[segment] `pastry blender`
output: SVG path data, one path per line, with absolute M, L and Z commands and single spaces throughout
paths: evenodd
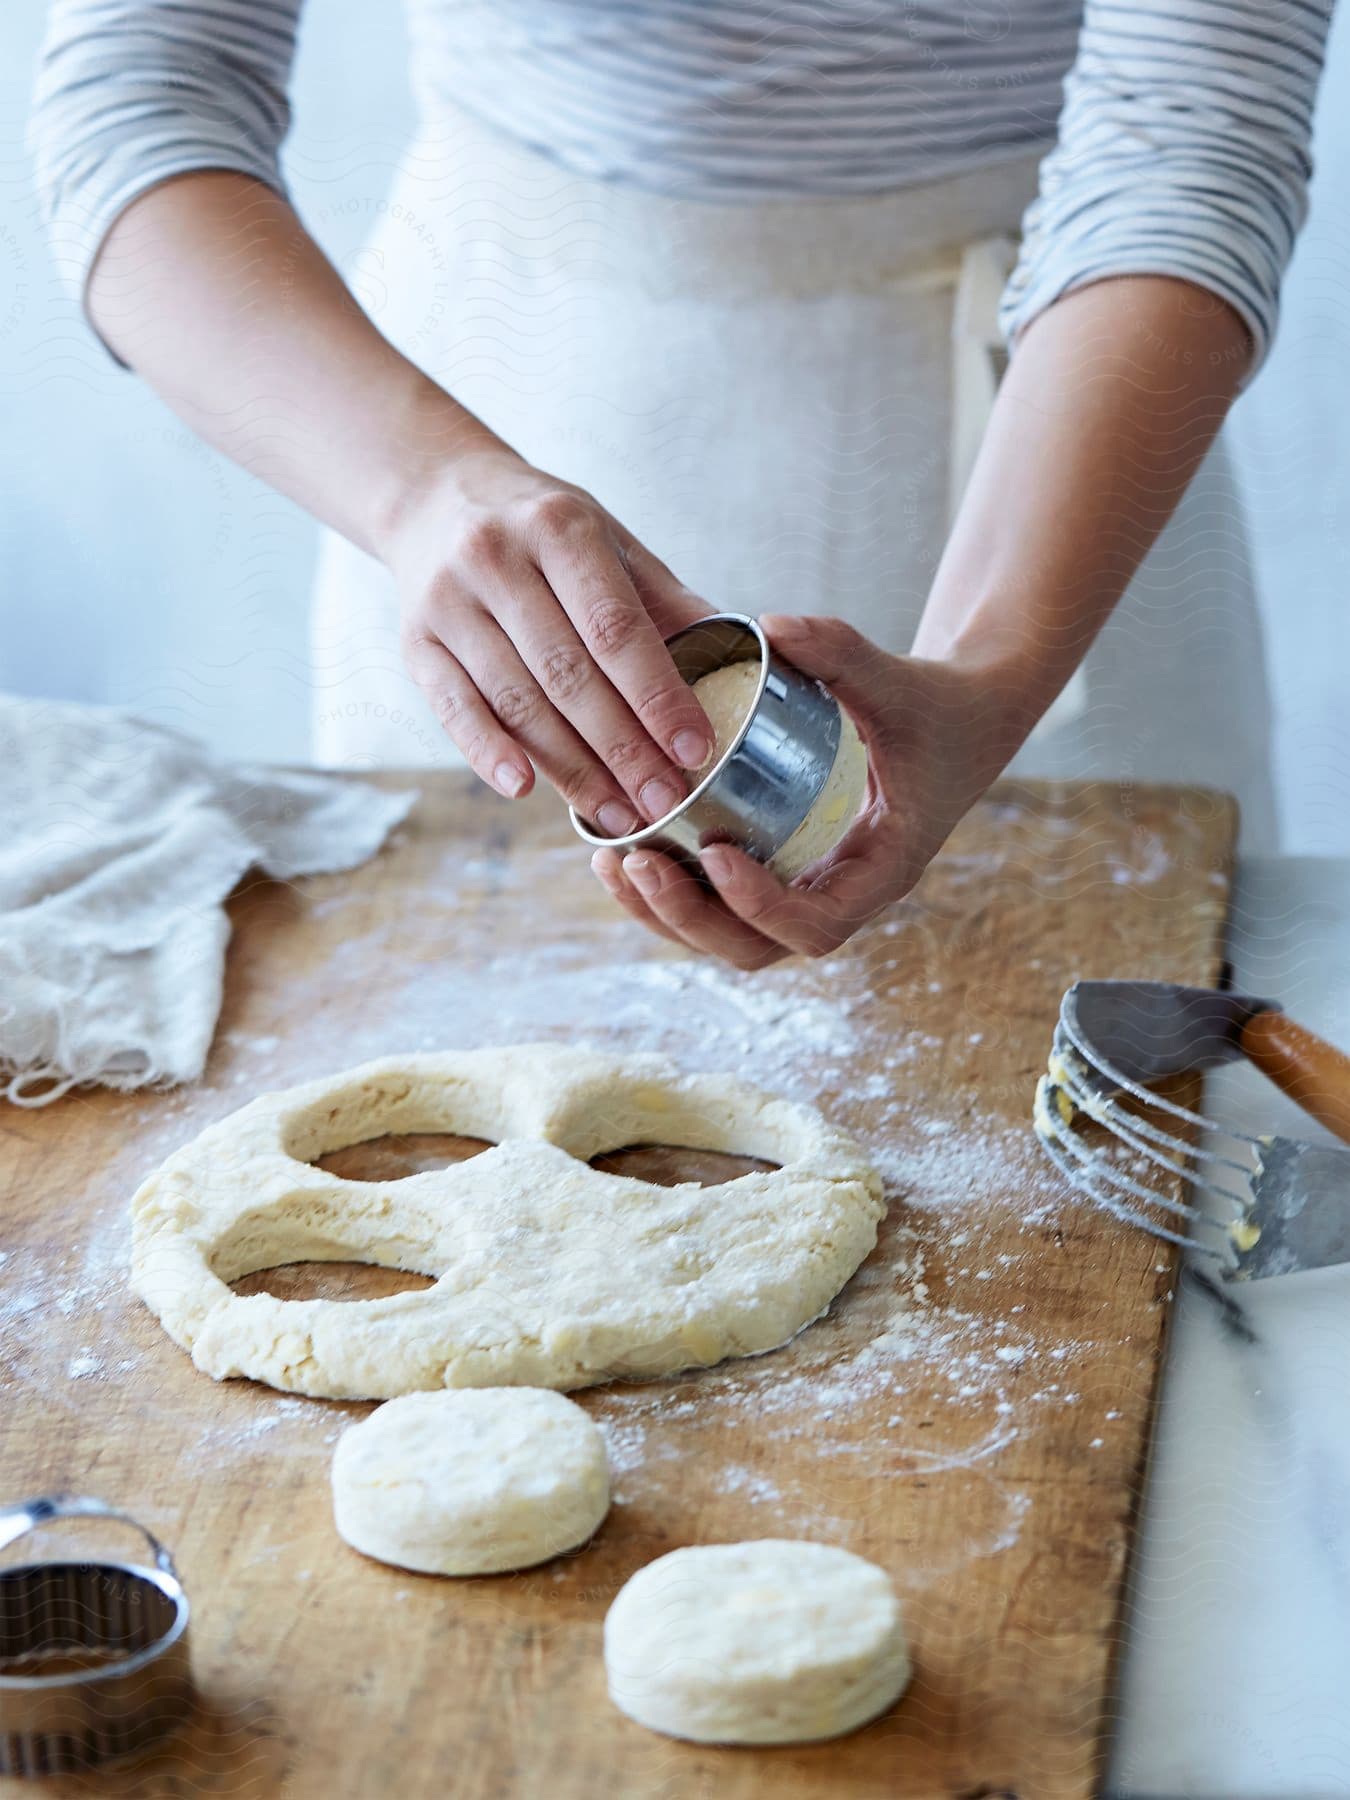
M 1286 1016 L 1276 1003 L 1223 991 L 1144 981 L 1079 981 L 1064 995 L 1048 1068 L 1036 1087 L 1034 1125 L 1046 1150 L 1075 1187 L 1126 1221 L 1216 1260 L 1230 1277 L 1259 1278 L 1350 1261 L 1350 1149 L 1273 1134 L 1254 1135 L 1223 1128 L 1151 1089 L 1148 1085 L 1180 1072 L 1206 1069 L 1245 1057 L 1336 1136 L 1350 1144 L 1350 1058 Z M 1189 1191 L 1188 1199 L 1161 1192 L 1180 1176 Z

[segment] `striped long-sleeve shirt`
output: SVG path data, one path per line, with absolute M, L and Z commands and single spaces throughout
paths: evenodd
M 860 194 L 917 184 L 1045 146 L 1041 185 L 1001 311 L 1008 336 L 1072 287 L 1116 273 L 1158 273 L 1186 277 L 1227 300 L 1248 323 L 1260 362 L 1275 326 L 1280 281 L 1306 208 L 1311 117 L 1333 0 L 1086 0 L 894 0 L 461 0 L 408 0 L 415 90 L 425 111 L 444 96 L 576 170 L 696 199 L 752 202 L 770 197 Z M 117 214 L 152 185 L 192 169 L 231 168 L 281 188 L 279 152 L 289 121 L 287 90 L 301 0 L 53 0 L 30 133 L 57 259 L 78 288 Z

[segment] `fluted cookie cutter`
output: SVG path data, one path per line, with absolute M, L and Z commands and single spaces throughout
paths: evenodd
M 84 1769 L 135 1754 L 172 1732 L 190 1715 L 194 1704 L 187 1635 L 189 1604 L 168 1550 L 135 1519 L 98 1499 L 55 1494 L 0 1508 L 0 1551 L 47 1522 L 95 1517 L 128 1524 L 147 1540 L 154 1565 L 103 1561 L 42 1561 L 0 1569 L 0 1775 L 37 1776 Z

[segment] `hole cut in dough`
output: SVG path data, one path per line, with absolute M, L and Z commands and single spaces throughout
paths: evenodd
M 386 1298 L 399 1293 L 422 1291 L 434 1285 L 434 1278 L 417 1272 L 383 1268 L 377 1265 L 350 1261 L 315 1262 L 303 1261 L 253 1271 L 228 1284 L 236 1296 L 265 1295 L 287 1302 L 321 1300 L 337 1303 L 358 1303 Z
M 590 1158 L 590 1166 L 602 1172 L 666 1187 L 692 1182 L 702 1187 L 719 1186 L 747 1174 L 772 1172 L 781 1165 L 764 1159 L 728 1152 L 667 1145 L 634 1144 Z
M 490 1140 L 440 1132 L 379 1135 L 331 1150 L 313 1159 L 313 1165 L 347 1180 L 387 1181 L 446 1167 L 468 1160 L 495 1147 Z

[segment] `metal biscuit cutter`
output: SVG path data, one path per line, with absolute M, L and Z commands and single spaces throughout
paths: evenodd
M 1234 993 L 1143 981 L 1081 981 L 1064 994 L 1047 1072 L 1036 1085 L 1034 1129 L 1051 1158 L 1077 1189 L 1128 1223 L 1216 1260 L 1228 1277 L 1261 1278 L 1350 1261 L 1350 1150 L 1269 1133 L 1259 1136 L 1228 1130 L 1154 1092 L 1146 1085 L 1169 1075 L 1214 1067 L 1245 1057 L 1336 1136 L 1350 1143 L 1350 1057 L 1288 1018 L 1276 1003 Z M 1159 1175 L 1184 1178 L 1191 1198 L 1171 1199 L 1148 1182 Z M 1115 1142 L 1094 1144 L 1086 1133 L 1091 1121 L 1103 1127 Z
M 168 1551 L 133 1518 L 95 1498 L 50 1496 L 0 1508 L 0 1550 L 47 1522 L 81 1517 L 117 1520 L 138 1530 L 149 1544 L 154 1567 L 107 1561 L 36 1562 L 0 1570 L 0 1775 L 37 1776 L 85 1769 L 143 1751 L 178 1727 L 194 1708 L 187 1636 L 188 1602 Z
M 689 683 L 726 666 L 748 661 L 759 673 L 755 698 L 735 738 L 711 769 L 697 778 L 688 796 L 663 818 L 618 838 L 603 835 L 572 807 L 569 814 L 576 834 L 593 847 L 625 850 L 652 848 L 682 859 L 697 871 L 699 850 L 713 842 L 732 841 L 763 862 L 782 868 L 781 857 L 839 767 L 857 781 L 838 814 L 838 835 L 842 837 L 862 801 L 867 759 L 836 698 L 821 683 L 776 655 L 757 620 L 742 614 L 720 613 L 704 617 L 666 640 L 676 670 Z

